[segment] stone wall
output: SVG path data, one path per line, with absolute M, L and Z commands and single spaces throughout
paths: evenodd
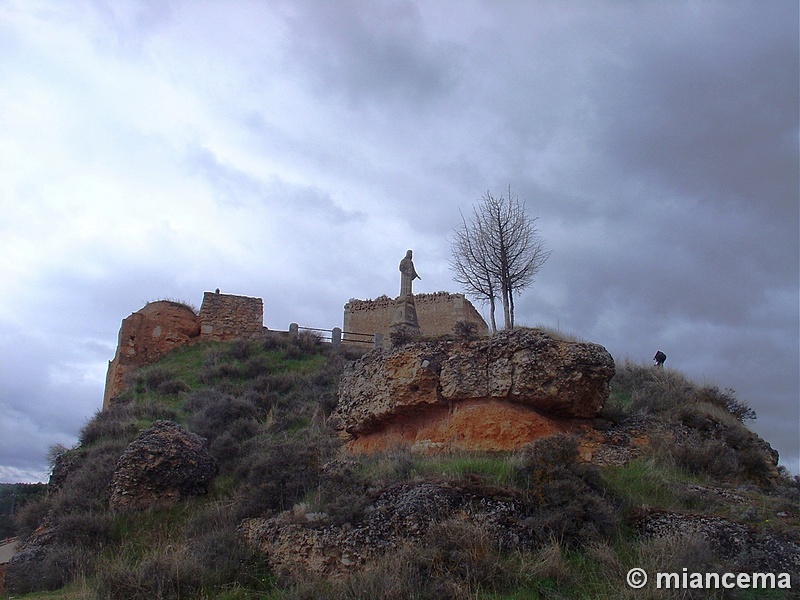
M 192 308 L 179 302 L 161 301 L 151 302 L 122 321 L 115 356 L 109 363 L 106 380 L 103 405 L 105 409 L 126 387 L 129 374 L 156 361 L 174 348 L 198 341 L 227 341 L 242 337 L 249 337 L 263 332 L 263 299 L 235 295 L 206 292 L 199 315 L 195 314 Z
M 241 337 L 246 337 L 263 333 L 263 302 L 261 298 L 257 298 L 211 292 L 205 292 L 200 312 L 201 333 L 201 340 L 226 341 Z
M 478 335 L 488 335 L 488 326 L 469 300 L 462 294 L 452 294 L 444 291 L 428 294 L 419 294 L 414 296 L 421 336 L 434 337 L 453 333 L 455 322 L 464 321 L 475 323 Z M 348 339 L 347 332 L 369 334 L 382 333 L 385 344 L 388 340 L 395 300 L 386 296 L 382 296 L 374 300 L 362 300 L 352 299 L 344 306 L 344 316 L 343 329 L 345 333 L 344 340 Z

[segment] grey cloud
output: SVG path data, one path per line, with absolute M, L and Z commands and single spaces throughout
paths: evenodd
M 264 204 L 273 207 L 294 207 L 311 219 L 320 219 L 331 222 L 342 223 L 362 220 L 365 216 L 359 212 L 346 210 L 337 205 L 327 193 L 312 185 L 300 186 L 293 186 L 275 177 L 261 179 L 220 161 L 214 153 L 205 148 L 193 147 L 190 152 L 187 159 L 193 171 L 200 174 L 209 181 L 213 188 L 217 199 L 223 203 L 238 208 L 243 208 L 249 203 Z
M 687 26 L 676 34 L 656 33 L 627 64 L 604 69 L 601 109 L 606 125 L 603 147 L 622 169 L 650 175 L 652 182 L 710 201 L 718 198 L 728 206 L 758 204 L 767 211 L 777 211 L 776 220 L 797 215 L 796 182 L 798 151 L 796 140 L 798 113 L 797 7 L 789 3 L 756 4 L 739 11 L 727 11 L 723 5 L 714 4 L 716 21 L 713 28 Z
M 429 39 L 421 25 L 419 11 L 413 2 L 398 1 L 383 3 L 369 3 L 341 2 L 334 4 L 314 3 L 299 3 L 297 13 L 288 20 L 293 32 L 292 54 L 286 59 L 292 63 L 298 60 L 322 91 L 333 90 L 344 96 L 353 107 L 364 108 L 366 103 L 379 102 L 385 106 L 404 107 L 418 112 L 432 101 L 446 94 L 454 85 L 457 75 L 453 49 Z
M 145 41 L 153 35 L 163 30 L 174 22 L 177 12 L 177 4 L 172 0 L 138 0 L 134 2 L 117 3 L 106 0 L 91 0 L 94 14 L 98 16 L 104 27 L 104 34 L 111 34 L 110 38 L 106 35 L 98 34 L 97 38 L 102 39 L 104 44 L 109 39 L 113 40 L 115 49 L 126 51 L 140 51 Z
M 74 350 L 75 338 L 41 331 L 29 332 L 6 323 L 3 327 L 4 334 L 0 342 L 0 353 L 4 358 L 0 374 L 0 392 L 2 443 L 0 447 L 0 455 L 3 465 L 24 471 L 42 472 L 46 467 L 46 454 L 49 446 L 59 443 L 71 446 L 77 439 L 77 433 L 85 421 L 99 406 L 102 395 L 102 382 L 84 381 L 81 367 L 76 373 L 64 373 L 64 369 L 72 360 L 80 363 L 89 359 L 81 349 Z

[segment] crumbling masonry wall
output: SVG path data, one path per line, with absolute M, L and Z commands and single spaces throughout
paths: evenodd
M 431 337 L 452 334 L 455 323 L 459 321 L 467 321 L 475 324 L 478 335 L 488 335 L 488 325 L 467 298 L 462 294 L 454 294 L 446 292 L 437 292 L 429 294 L 419 294 L 414 296 L 421 336 Z M 362 300 L 352 299 L 345 305 L 343 327 L 345 340 L 347 340 L 347 332 L 369 334 L 382 333 L 385 342 L 388 342 L 394 304 L 394 300 L 385 295 L 374 300 Z
M 210 292 L 205 292 L 199 316 L 201 325 L 200 332 L 201 340 L 218 341 L 227 341 L 242 337 L 257 335 L 263 332 L 263 302 L 261 298 L 250 297 Z
M 115 356 L 109 363 L 103 402 L 104 409 L 125 390 L 129 374 L 156 361 L 166 353 L 178 347 L 200 341 L 226 341 L 260 334 L 263 330 L 263 303 L 262 299 L 234 295 L 205 292 L 199 316 L 190 307 L 179 302 L 167 301 L 151 302 L 122 321 Z

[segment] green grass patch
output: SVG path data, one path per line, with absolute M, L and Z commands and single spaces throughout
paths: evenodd
M 205 367 L 206 356 L 210 348 L 216 347 L 223 344 L 212 342 L 204 342 L 180 347 L 166 354 L 157 364 L 158 367 L 166 369 L 178 374 L 178 378 L 186 384 L 193 390 L 203 386 L 199 379 Z
M 285 352 L 273 350 L 266 353 L 267 357 L 272 360 L 277 371 L 299 372 L 312 372 L 321 368 L 325 364 L 326 358 L 323 354 L 307 355 L 296 357 L 288 357 Z
M 412 477 L 416 476 L 424 478 L 437 477 L 454 480 L 462 479 L 468 476 L 477 476 L 486 483 L 500 486 L 511 485 L 515 471 L 512 455 L 508 454 L 487 454 L 466 453 L 419 457 L 415 461 L 411 473 Z
M 155 509 L 130 513 L 122 513 L 115 515 L 112 530 L 112 544 L 115 553 L 122 553 L 134 560 L 150 553 L 154 547 L 168 544 L 182 535 L 182 530 L 186 521 L 204 500 L 199 498 L 184 501 L 174 506 L 163 509 Z
M 27 594 L 11 596 L 16 600 L 94 600 L 96 596 L 93 589 L 89 586 L 87 581 L 84 580 L 72 583 L 58 590 L 32 592 Z
M 609 466 L 601 468 L 601 473 L 607 487 L 617 496 L 622 499 L 627 508 L 646 506 L 676 510 L 700 508 L 681 491 L 686 484 L 697 483 L 696 479 L 677 468 L 666 467 L 646 458 L 639 458 L 623 466 Z

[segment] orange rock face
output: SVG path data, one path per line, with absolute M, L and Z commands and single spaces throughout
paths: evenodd
M 558 340 L 538 330 L 516 330 L 473 341 L 431 341 L 412 344 L 386 352 L 379 350 L 372 351 L 345 369 L 339 388 L 339 402 L 330 419 L 333 427 L 339 431 L 353 451 L 372 452 L 403 444 L 420 451 L 433 450 L 499 451 L 519 448 L 540 437 L 582 429 L 587 421 L 598 414 L 609 395 L 609 382 L 615 371 L 613 359 L 603 347 L 596 344 Z
M 504 451 L 517 449 L 537 438 L 575 430 L 575 422 L 547 417 L 529 408 L 497 399 L 476 399 L 458 403 L 450 408 L 442 406 L 431 407 L 421 413 L 397 417 L 387 422 L 381 430 L 357 437 L 349 442 L 347 447 L 352 451 L 371 453 L 390 449 L 402 445 L 410 446 L 412 451 Z
M 156 301 L 148 304 L 143 308 L 123 320 L 119 333 L 117 350 L 114 359 L 110 361 L 107 376 L 103 407 L 107 407 L 112 399 L 120 394 L 124 388 L 126 375 L 135 369 L 153 362 L 174 348 L 188 343 L 200 335 L 200 319 L 191 308 L 179 303 L 168 301 Z

